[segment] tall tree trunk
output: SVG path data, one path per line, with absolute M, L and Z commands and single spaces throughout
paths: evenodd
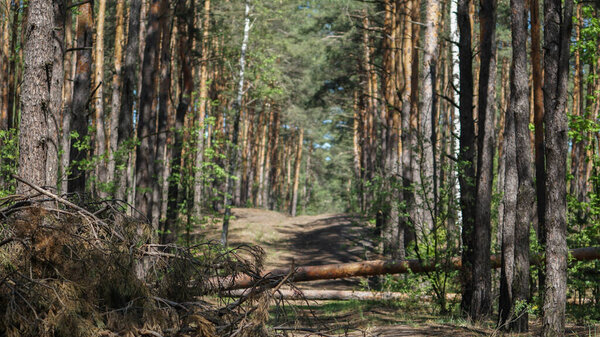
M 53 63 L 51 79 L 50 100 L 50 114 L 46 116 L 47 122 L 47 134 L 46 143 L 47 149 L 46 172 L 46 185 L 55 189 L 57 188 L 59 179 L 59 159 L 60 141 L 59 141 L 62 104 L 62 95 L 64 79 L 65 29 L 66 3 L 61 0 L 55 0 L 53 3 Z
M 231 216 L 231 210 L 234 188 L 234 182 L 232 178 L 236 173 L 238 168 L 237 166 L 239 129 L 241 104 L 244 90 L 244 80 L 247 48 L 250 28 L 250 0 L 245 0 L 244 26 L 244 30 L 240 58 L 240 64 L 239 79 L 237 91 L 237 95 L 232 108 L 233 129 L 232 142 L 229 148 L 229 166 L 226 185 L 227 191 L 224 202 L 225 210 L 222 232 L 221 242 L 224 247 L 227 247 L 227 240 L 229 223 Z
M 513 283 L 515 274 L 515 231 L 518 185 L 518 174 L 516 162 L 517 156 L 516 148 L 515 117 L 514 109 L 516 104 L 514 100 L 516 93 L 511 93 L 511 101 L 509 109 L 506 110 L 504 134 L 504 140 L 505 172 L 503 196 L 504 211 L 503 222 L 501 229 L 501 254 L 502 258 L 501 265 L 500 295 L 499 302 L 499 309 L 500 323 L 503 329 L 508 329 L 510 320 L 513 319 L 514 309 Z M 511 88 L 515 88 L 514 87 L 514 65 L 511 69 Z
M 109 196 L 104 185 L 107 183 L 107 158 L 105 121 L 104 106 L 104 35 L 106 4 L 106 0 L 98 0 L 98 10 L 96 18 L 96 31 L 95 50 L 94 85 L 96 86 L 94 96 L 96 124 L 96 132 L 95 153 L 99 160 L 96 169 L 96 181 L 97 194 L 101 199 Z
M 541 40 L 541 33 L 539 8 L 539 4 L 538 0 L 530 0 L 531 34 L 531 55 L 532 71 L 533 93 L 533 104 L 534 116 L 535 172 L 537 219 L 537 235 L 538 241 L 541 247 L 545 247 L 545 184 L 546 178 L 544 148 L 544 101 L 542 85 L 543 81 L 542 63 L 540 46 Z M 545 276 L 543 268 L 538 268 L 538 273 L 539 291 L 543 293 Z
M 47 185 L 47 174 L 46 170 L 48 143 L 47 145 L 48 118 L 53 112 L 50 105 L 50 96 L 52 89 L 52 66 L 48 70 L 48 65 L 52 65 L 54 56 L 53 47 L 54 10 L 51 0 L 33 0 L 28 2 L 29 14 L 26 26 L 27 34 L 24 43 L 24 69 L 21 99 L 22 113 L 19 137 L 19 175 L 26 180 L 39 186 Z M 30 194 L 35 193 L 27 185 L 21 183 L 17 184 L 17 194 Z
M 72 139 L 70 149 L 70 158 L 72 167 L 70 173 L 68 187 L 70 193 L 77 193 L 81 194 L 85 192 L 86 182 L 86 166 L 87 151 L 85 143 L 88 133 L 88 126 L 89 104 L 91 97 L 91 77 L 92 55 L 93 25 L 93 1 L 79 5 L 79 11 L 77 16 L 76 33 L 77 48 L 76 61 L 76 67 L 73 90 L 72 115 L 72 122 L 71 131 L 77 134 L 77 139 Z
M 19 37 L 18 33 L 19 29 L 19 17 L 20 9 L 19 2 L 15 1 L 12 1 L 11 6 L 13 16 L 11 32 L 11 39 L 9 48 L 11 54 L 10 54 L 8 70 L 8 91 L 6 99 L 7 123 L 7 129 L 16 128 L 17 126 L 17 109 L 14 103 L 17 93 L 17 66 L 18 54 L 21 49 L 17 50 L 17 41 Z M 23 9 L 23 16 L 22 20 L 25 20 L 27 9 Z
M 157 156 L 155 148 L 156 144 L 156 112 L 153 108 L 153 103 L 156 92 L 155 85 L 158 72 L 158 59 L 160 39 L 160 25 L 159 21 L 161 16 L 164 12 L 166 1 L 162 0 L 153 0 L 150 9 L 148 16 L 148 27 L 145 40 L 144 58 L 141 70 L 142 82 L 140 93 L 140 98 L 139 119 L 137 125 L 137 136 L 140 141 L 136 151 L 136 163 L 135 167 L 136 185 L 135 202 L 136 208 L 150 220 L 152 219 L 152 214 L 153 194 L 152 187 L 154 183 L 155 175 L 155 163 Z
M 182 154 L 184 140 L 183 128 L 184 130 L 185 116 L 191 103 L 191 96 L 194 85 L 190 63 L 190 56 L 187 52 L 192 48 L 194 29 L 194 1 L 191 1 L 190 7 L 182 6 L 181 11 L 178 15 L 178 31 L 179 35 L 178 48 L 178 52 L 181 75 L 182 89 L 180 93 L 175 119 L 175 132 L 173 149 L 171 153 L 172 178 L 169 181 L 167 212 L 167 217 L 161 232 L 161 242 L 171 241 L 167 234 L 169 231 L 175 233 L 170 237 L 177 238 L 178 203 L 182 193 L 180 184 L 181 180 L 179 177 L 183 171 Z
M 163 188 L 166 183 L 163 178 L 168 177 L 167 152 L 167 133 L 168 115 L 171 103 L 170 97 L 171 91 L 171 40 L 173 28 L 172 19 L 170 12 L 169 3 L 165 2 L 164 12 L 160 19 L 160 23 L 162 36 L 160 58 L 160 78 L 158 100 L 158 109 L 157 134 L 155 170 L 156 176 L 156 183 L 153 184 L 152 220 L 156 229 L 160 222 L 165 215 L 161 213 L 162 199 L 167 197 L 162 195 Z
M 73 84 L 72 77 L 75 72 L 75 53 L 65 53 L 63 83 L 64 83 L 62 95 L 63 96 L 61 110 L 62 114 L 61 129 L 61 153 L 60 164 L 59 187 L 61 195 L 68 192 L 68 172 L 70 161 L 70 150 L 71 139 L 70 135 L 72 115 L 72 110 Z M 65 21 L 65 49 L 72 48 L 74 43 L 73 36 L 72 18 L 73 16 L 71 12 L 67 10 Z
M 202 200 L 203 172 L 201 169 L 204 159 L 204 122 L 208 104 L 208 65 L 209 51 L 210 15 L 211 5 L 210 0 L 204 0 L 204 7 L 203 32 L 201 45 L 202 61 L 200 68 L 200 75 L 199 102 L 197 114 L 197 126 L 196 143 L 197 147 L 196 151 L 195 164 L 196 169 L 194 176 L 193 205 L 194 215 L 200 217 L 201 204 Z
M 561 0 L 544 0 L 544 109 L 546 174 L 546 206 L 545 213 L 546 275 L 543 300 L 542 336 L 564 336 L 565 318 L 567 269 L 567 247 L 566 236 L 567 232 L 566 173 L 566 164 L 568 137 L 568 126 L 566 112 L 567 92 L 569 69 L 569 44 L 572 25 L 573 1 L 569 0 L 564 1 L 564 11 Z
M 136 99 L 136 87 L 136 70 L 139 59 L 140 30 L 141 16 L 142 0 L 130 0 L 130 4 L 128 29 L 123 72 L 122 101 L 119 113 L 118 142 L 118 148 L 124 147 L 127 141 L 133 139 L 133 123 L 134 103 Z M 134 187 L 129 183 L 131 178 L 128 172 L 133 164 L 130 154 L 123 158 L 119 158 L 119 164 L 125 164 L 127 168 L 125 174 L 121 174 L 119 180 L 116 195 L 116 199 L 128 199 L 127 189 Z
M 304 129 L 300 127 L 299 132 L 298 140 L 295 157 L 294 172 L 292 195 L 291 215 L 295 218 L 297 210 L 298 195 L 298 191 L 302 156 L 304 135 Z
M 439 0 L 427 0 L 425 5 L 427 9 L 425 21 L 426 25 L 424 35 L 423 58 L 423 69 L 420 79 L 422 84 L 421 89 L 421 103 L 419 108 L 420 114 L 420 132 L 419 136 L 420 154 L 420 163 L 421 185 L 416 189 L 422 196 L 423 204 L 419 206 L 422 213 L 418 225 L 428 229 L 433 228 L 435 211 L 436 197 L 434 193 L 435 177 L 435 158 L 434 149 L 436 145 L 435 124 L 437 94 L 435 91 L 436 86 L 438 49 L 438 37 L 439 23 L 441 19 L 441 5 Z
M 511 102 L 513 96 L 515 102 L 513 108 L 515 121 L 516 145 L 516 162 L 519 180 L 517 200 L 517 214 L 515 226 L 515 250 L 514 279 L 512 284 L 513 292 L 513 310 L 517 310 L 517 304 L 527 302 L 530 297 L 529 283 L 530 277 L 529 251 L 530 247 L 529 241 L 530 227 L 534 215 L 533 211 L 535 199 L 535 192 L 531 170 L 532 164 L 531 134 L 529 129 L 530 117 L 530 109 L 528 97 L 528 83 L 527 56 L 526 46 L 527 40 L 527 8 L 524 0 L 513 0 L 512 8 L 513 52 L 513 83 L 511 87 Z M 523 332 L 528 331 L 528 312 L 522 308 L 514 312 L 515 317 L 510 327 L 512 331 Z
M 510 274 L 510 278 L 502 279 L 508 281 L 503 285 L 506 292 L 501 294 L 502 309 L 501 322 L 508 324 L 509 331 L 524 332 L 528 330 L 528 313 L 522 309 L 517 312 L 517 303 L 529 301 L 529 235 L 530 225 L 533 215 L 532 211 L 535 197 L 531 169 L 531 146 L 529 126 L 530 116 L 527 62 L 527 52 L 525 46 L 527 42 L 527 8 L 524 0 L 511 0 L 511 18 L 513 57 L 513 62 L 511 70 L 511 91 L 510 106 L 507 112 L 507 123 L 509 118 L 513 119 L 514 128 L 511 132 L 515 134 L 510 136 L 514 141 L 513 155 L 507 156 L 507 182 L 509 177 L 508 170 L 511 170 L 510 184 L 512 190 L 505 190 L 505 198 L 516 198 L 516 204 L 511 204 L 515 209 L 509 220 L 514 227 L 503 231 L 506 233 L 511 231 L 503 241 L 503 249 L 505 244 L 513 250 L 508 254 L 503 253 L 503 266 L 507 267 L 506 275 Z M 518 193 L 513 190 L 517 186 L 514 176 L 517 171 L 518 183 Z
M 114 45 L 114 73 L 112 79 L 112 95 L 110 115 L 109 142 L 109 149 L 110 153 L 107 171 L 107 181 L 115 183 L 115 174 L 117 161 L 121 161 L 123 158 L 116 158 L 119 147 L 119 132 L 120 116 L 122 100 L 121 86 L 124 34 L 124 22 L 125 16 L 124 9 L 126 0 L 117 0 L 116 15 L 115 40 Z
M 459 163 L 460 204 L 463 222 L 462 239 L 463 244 L 462 259 L 463 268 L 461 277 L 463 286 L 462 293 L 461 310 L 468 315 L 471 311 L 471 303 L 473 295 L 473 277 L 472 273 L 474 244 L 473 237 L 475 222 L 475 169 L 474 165 L 476 146 L 473 113 L 473 94 L 474 90 L 473 75 L 473 57 L 471 37 L 471 23 L 469 11 L 471 0 L 458 0 L 457 18 L 460 35 L 459 44 L 460 91 L 459 100 L 460 118 Z
M 477 138 L 478 146 L 476 184 L 475 225 L 473 235 L 473 241 L 478 243 L 474 246 L 473 275 L 473 296 L 471 300 L 470 316 L 475 321 L 483 319 L 491 313 L 491 272 L 490 268 L 491 224 L 491 204 L 493 173 L 494 143 L 495 132 L 494 128 L 496 99 L 495 85 L 496 75 L 496 45 L 495 36 L 496 14 L 496 0 L 481 0 L 480 18 L 481 54 L 480 72 L 478 94 L 478 134 Z
M 10 0 L 4 0 L 3 3 L 4 9 L 2 15 L 2 36 L 0 41 L 1 45 L 0 60 L 1 67 L 0 68 L 0 130 L 8 130 L 8 111 L 9 71 L 8 73 L 10 54 L 11 53 L 10 46 L 10 25 L 11 21 L 10 19 L 13 6 L 10 5 L 14 2 Z

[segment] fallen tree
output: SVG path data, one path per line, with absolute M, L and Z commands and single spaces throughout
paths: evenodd
M 274 296 L 279 299 L 292 300 L 370 300 L 374 301 L 381 300 L 405 300 L 414 299 L 420 301 L 428 301 L 432 300 L 432 296 L 425 295 L 423 296 L 416 296 L 404 293 L 394 292 L 364 291 L 340 290 L 324 290 L 302 289 L 280 289 Z M 238 289 L 230 292 L 231 297 L 242 297 L 247 295 L 250 291 L 243 289 Z M 452 300 L 456 298 L 458 294 L 447 294 L 447 299 Z
M 402 261 L 388 260 L 375 260 L 349 263 L 314 266 L 304 266 L 273 270 L 262 275 L 260 282 L 264 283 L 266 279 L 276 280 L 288 275 L 293 268 L 294 273 L 289 279 L 294 282 L 301 282 L 317 280 L 338 279 L 352 277 L 381 275 L 388 274 L 421 273 L 433 272 L 437 269 L 458 270 L 462 268 L 462 261 L 458 256 L 447 260 L 436 263 L 432 262 L 422 262 L 418 260 L 406 260 Z M 238 277 L 221 278 L 213 281 L 219 284 L 225 289 L 229 290 L 249 288 L 257 285 L 259 279 L 246 275 Z M 600 247 L 573 248 L 569 251 L 571 259 L 577 261 L 600 260 Z M 491 255 L 491 268 L 499 268 L 501 264 L 501 255 Z M 533 266 L 541 263 L 543 254 L 531 254 L 530 262 Z M 276 282 L 269 282 L 275 285 Z

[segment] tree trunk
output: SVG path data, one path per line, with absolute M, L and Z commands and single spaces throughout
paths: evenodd
M 506 180 L 505 201 L 510 199 L 511 215 L 507 211 L 506 224 L 510 223 L 512 228 L 506 228 L 503 232 L 508 234 L 503 240 L 503 266 L 507 267 L 503 275 L 511 276 L 503 279 L 501 295 L 501 323 L 506 324 L 509 330 L 517 332 L 524 332 L 528 330 L 528 313 L 522 309 L 517 312 L 517 303 L 522 302 L 527 302 L 529 298 L 529 232 L 535 195 L 531 172 L 531 156 L 529 122 L 530 116 L 527 62 L 527 51 L 523 47 L 527 42 L 527 12 L 524 0 L 511 0 L 511 23 L 512 32 L 513 64 L 511 70 L 511 87 L 510 106 L 506 117 L 507 127 L 510 122 L 512 130 L 507 130 L 507 144 L 512 143 L 507 149 L 506 164 Z M 505 247 L 509 248 L 505 254 Z M 518 192 L 514 190 L 518 187 Z
M 196 170 L 194 176 L 194 196 L 193 203 L 194 215 L 199 217 L 201 208 L 203 179 L 203 171 L 201 170 L 204 159 L 204 122 L 208 104 L 209 104 L 208 91 L 208 65 L 210 21 L 210 15 L 211 5 L 210 0 L 204 0 L 204 7 L 203 32 L 201 47 L 202 51 L 202 60 L 200 68 L 199 97 L 199 102 L 197 114 L 197 128 L 196 143 L 197 147 L 196 151 L 195 164 Z
M 11 4 L 12 0 L 6 0 L 3 2 L 4 8 L 2 15 L 0 16 L 2 20 L 2 36 L 0 42 L 0 49 L 1 47 L 0 57 L 0 130 L 8 130 L 8 97 L 9 77 L 8 68 L 11 50 L 10 49 L 10 16 L 12 8 Z
M 27 34 L 24 43 L 24 69 L 21 96 L 22 112 L 19 137 L 19 168 L 18 172 L 21 178 L 39 186 L 45 186 L 47 182 L 46 177 L 47 152 L 48 148 L 47 140 L 48 122 L 47 116 L 52 116 L 53 112 L 50 105 L 50 97 L 52 85 L 52 66 L 48 72 L 48 65 L 52 65 L 54 56 L 53 45 L 54 12 L 51 0 L 33 0 L 28 2 L 29 14 L 26 26 Z M 17 186 L 17 194 L 31 194 L 36 193 L 26 185 L 19 182 Z
M 88 135 L 88 124 L 89 106 L 91 91 L 92 42 L 93 38 L 93 1 L 79 5 L 78 11 L 76 29 L 76 41 L 77 55 L 76 66 L 73 90 L 72 115 L 72 122 L 71 131 L 76 133 L 77 137 L 71 140 L 70 153 L 71 167 L 68 186 L 68 192 L 82 194 L 85 192 L 86 184 L 86 172 L 87 148 L 85 143 Z
M 59 191 L 61 195 L 68 192 L 68 181 L 67 177 L 70 161 L 70 145 L 71 140 L 70 136 L 72 113 L 71 107 L 72 107 L 73 88 L 72 77 L 75 72 L 75 53 L 65 53 L 64 66 L 62 101 L 61 111 L 62 115 L 61 128 L 61 155 L 60 160 Z M 74 43 L 73 38 L 72 15 L 71 11 L 67 11 L 65 21 L 65 49 L 72 48 Z
M 122 101 L 119 113 L 118 140 L 117 148 L 123 148 L 129 140 L 133 139 L 133 126 L 134 102 L 136 98 L 136 70 L 139 59 L 139 46 L 142 0 L 130 0 L 129 20 L 123 72 Z M 116 196 L 117 199 L 128 199 L 127 189 L 134 187 L 130 183 L 129 173 L 120 174 Z M 128 169 L 124 172 L 128 172 L 132 165 L 131 155 L 127 155 L 118 159 L 118 164 L 124 164 Z M 132 153 L 128 150 L 128 154 Z
M 458 0 L 457 17 L 460 36 L 459 41 L 459 54 L 460 84 L 459 107 L 460 116 L 459 165 L 460 202 L 463 222 L 462 239 L 463 243 L 462 260 L 463 266 L 461 279 L 463 287 L 462 291 L 461 310 L 468 315 L 471 310 L 471 302 L 473 294 L 473 277 L 472 273 L 474 244 L 473 237 L 475 222 L 475 171 L 474 164 L 476 147 L 475 146 L 475 135 L 473 113 L 473 56 L 471 40 L 471 22 L 469 12 L 470 0 Z
M 152 219 L 153 192 L 152 188 L 155 183 L 155 162 L 157 158 L 157 154 L 155 149 L 157 137 L 156 136 L 156 112 L 153 108 L 153 102 L 156 94 L 155 85 L 158 72 L 158 59 L 160 39 L 160 25 L 159 21 L 161 16 L 164 12 L 166 1 L 162 0 L 153 0 L 150 9 L 148 17 L 148 27 L 145 40 L 144 58 L 141 70 L 142 82 L 140 93 L 140 100 L 139 119 L 137 125 L 137 136 L 141 143 L 137 146 L 136 157 L 135 174 L 137 182 L 136 185 L 135 202 L 136 208 L 150 220 Z
M 417 193 L 421 194 L 422 201 L 422 205 L 417 205 L 423 215 L 419 217 L 417 225 L 422 228 L 429 229 L 433 228 L 435 211 L 436 197 L 434 193 L 435 177 L 435 155 L 434 153 L 436 144 L 435 125 L 437 94 L 435 91 L 436 86 L 438 49 L 438 37 L 439 23 L 441 19 L 441 5 L 439 0 L 427 0 L 425 5 L 427 9 L 425 21 L 426 25 L 424 35 L 423 58 L 423 70 L 420 77 L 421 85 L 421 103 L 419 107 L 420 116 L 420 135 L 419 133 L 420 163 L 419 167 L 421 176 L 420 184 L 417 188 Z
M 168 2 L 164 2 L 164 13 L 160 19 L 160 28 L 162 35 L 160 57 L 160 78 L 158 100 L 157 142 L 156 145 L 156 159 L 155 164 L 156 180 L 152 187 L 153 191 L 152 214 L 152 220 L 155 228 L 158 228 L 159 222 L 167 215 L 161 213 L 162 200 L 167 196 L 162 194 L 163 188 L 166 183 L 164 178 L 168 176 L 167 153 L 167 133 L 168 115 L 171 103 L 171 40 L 173 28 L 171 13 Z
M 303 144 L 304 136 L 304 129 L 300 127 L 299 132 L 298 140 L 295 157 L 294 174 L 292 194 L 291 216 L 295 217 L 296 216 L 298 196 L 298 191 L 300 176 L 300 171 L 302 159 Z
M 104 105 L 104 30 L 106 7 L 106 0 L 98 0 L 98 10 L 96 18 L 96 27 L 94 80 L 95 90 L 94 96 L 96 124 L 96 132 L 95 153 L 98 159 L 96 170 L 96 183 L 97 195 L 101 198 L 105 198 L 109 195 L 106 193 L 107 173 L 107 160 L 106 137 Z
M 495 36 L 496 14 L 496 0 L 481 0 L 480 18 L 481 58 L 478 97 L 478 134 L 477 139 L 478 145 L 476 187 L 475 224 L 472 241 L 478 243 L 474 246 L 473 273 L 473 296 L 471 300 L 470 317 L 476 321 L 483 319 L 491 313 L 491 275 L 489 265 L 490 248 L 491 240 L 490 232 L 492 184 L 493 180 L 494 139 L 495 132 L 494 128 L 496 97 L 495 87 L 496 71 L 496 45 Z
M 117 0 L 115 37 L 114 48 L 114 73 L 112 79 L 112 94 L 110 118 L 109 139 L 109 149 L 110 153 L 107 171 L 107 181 L 118 184 L 115 180 L 115 174 L 117 161 L 121 162 L 123 158 L 116 158 L 119 147 L 119 129 L 121 106 L 122 102 L 121 83 L 123 54 L 124 32 L 124 25 L 125 13 L 124 15 L 125 0 Z M 117 190 L 122 187 L 116 186 Z M 113 195 L 115 194 L 113 188 Z
M 518 173 L 518 190 L 515 228 L 514 279 L 512 284 L 513 292 L 512 309 L 516 310 L 518 302 L 526 302 L 530 299 L 529 286 L 530 277 L 529 272 L 529 252 L 530 246 L 529 242 L 530 226 L 534 215 L 533 211 L 535 199 L 535 191 L 531 169 L 532 165 L 531 152 L 531 134 L 529 129 L 530 115 L 527 62 L 527 52 L 525 47 L 527 42 L 527 8 L 524 0 L 513 0 L 512 4 L 513 58 L 513 79 L 511 87 L 511 103 L 514 99 L 514 104 L 511 109 L 514 113 L 516 141 L 516 162 Z M 510 330 L 518 332 L 526 332 L 528 328 L 528 315 L 526 310 L 522 309 L 514 312 L 515 318 L 510 325 Z
M 538 241 L 541 247 L 545 247 L 545 184 L 546 178 L 544 148 L 544 100 L 542 86 L 542 65 L 540 45 L 541 41 L 541 33 L 539 7 L 538 0 L 530 0 L 530 6 L 531 28 L 531 52 L 533 95 L 534 125 L 535 163 L 536 203 L 537 211 L 537 235 Z M 540 295 L 543 291 L 545 278 L 543 268 L 538 268 L 538 275 L 539 288 Z
M 246 60 L 246 55 L 248 43 L 250 27 L 250 0 L 245 0 L 244 26 L 244 30 L 240 58 L 240 64 L 239 79 L 236 98 L 232 109 L 233 129 L 232 142 L 229 148 L 229 168 L 227 178 L 227 191 L 224 202 L 225 210 L 222 232 L 221 242 L 224 247 L 227 247 L 227 240 L 229 223 L 231 216 L 231 209 L 234 191 L 234 182 L 232 178 L 236 173 L 238 168 L 237 166 L 239 129 L 241 104 L 244 90 L 244 80 Z
M 516 150 L 515 117 L 515 97 L 516 93 L 511 93 L 510 108 L 506 110 L 504 134 L 504 145 L 505 169 L 503 207 L 504 215 L 501 229 L 501 247 L 502 261 L 500 287 L 499 312 L 500 319 L 499 322 L 503 329 L 508 329 L 510 321 L 513 319 L 514 310 L 513 284 L 515 273 L 515 231 L 518 185 L 519 182 L 516 161 L 517 154 Z M 511 68 L 511 90 L 515 85 L 514 64 Z
M 46 142 L 47 149 L 46 172 L 46 186 L 50 187 L 57 190 L 59 175 L 59 157 L 60 143 L 59 138 L 61 126 L 60 125 L 62 105 L 62 95 L 64 78 L 65 24 L 66 9 L 64 1 L 56 0 L 53 3 L 53 63 L 51 79 L 50 100 L 50 114 L 46 116 L 47 122 L 47 135 Z
M 17 50 L 17 45 L 19 26 L 19 15 L 20 9 L 19 2 L 15 1 L 12 1 L 11 6 L 13 16 L 11 32 L 11 40 L 9 48 L 10 52 L 8 71 L 8 90 L 6 98 L 7 129 L 16 128 L 17 126 L 17 122 L 16 118 L 18 109 L 15 106 L 14 102 L 16 98 L 17 90 L 17 68 L 18 52 L 23 49 Z M 27 9 L 23 9 L 23 16 L 22 20 L 26 19 L 26 15 Z M 25 41 L 21 41 L 22 44 Z
M 569 45 L 572 22 L 573 1 L 569 0 L 564 1 L 564 12 L 561 0 L 544 0 L 544 109 L 546 174 L 546 206 L 545 213 L 546 275 L 543 300 L 542 336 L 564 336 L 567 276 L 567 246 L 566 237 L 567 233 L 566 168 L 566 162 L 568 141 L 568 125 L 566 113 L 567 92 L 569 69 Z
M 183 6 L 182 11 L 178 16 L 178 31 L 179 35 L 178 52 L 181 75 L 182 89 L 180 93 L 175 119 L 175 132 L 173 149 L 171 153 L 171 162 L 172 170 L 169 182 L 167 212 L 167 216 L 161 232 L 161 242 L 171 241 L 177 238 L 178 203 L 181 196 L 181 180 L 180 176 L 183 172 L 182 155 L 184 136 L 183 132 L 186 112 L 187 112 L 191 103 L 191 96 L 193 88 L 193 84 L 192 70 L 190 64 L 190 55 L 186 52 L 192 48 L 194 20 L 194 1 L 192 1 L 191 7 Z M 169 231 L 174 234 L 168 235 Z

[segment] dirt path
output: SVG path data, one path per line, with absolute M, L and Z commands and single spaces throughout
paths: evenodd
M 381 258 L 374 253 L 372 234 L 373 226 L 355 216 L 340 214 L 290 217 L 281 213 L 256 209 L 236 208 L 232 210 L 235 217 L 230 226 L 229 242 L 232 247 L 239 244 L 251 244 L 260 245 L 265 251 L 265 269 L 286 268 L 292 265 L 317 265 L 350 262 Z M 322 332 L 329 331 L 332 336 L 342 330 L 348 329 L 342 336 L 457 336 L 462 337 L 491 335 L 494 331 L 490 329 L 481 329 L 436 321 L 436 316 L 428 312 L 418 312 L 422 307 L 411 307 L 408 303 L 391 304 L 401 306 L 390 308 L 376 302 L 355 304 L 347 302 L 340 304 L 314 301 L 310 309 L 304 308 L 299 311 L 307 310 L 315 314 L 324 325 L 313 326 L 315 319 L 311 318 L 301 324 Z M 302 289 L 334 289 L 341 290 L 358 289 L 366 283 L 362 277 L 353 279 L 317 281 L 297 284 Z M 195 233 L 207 239 L 219 240 L 222 224 L 216 222 Z M 580 326 L 572 326 L 567 329 L 567 336 L 580 336 L 597 335 L 598 327 L 591 328 Z M 539 322 L 532 321 L 532 332 L 521 336 L 535 336 L 540 332 Z M 319 336 L 313 333 L 297 331 L 289 331 L 291 336 Z M 328 311 L 327 305 L 341 305 Z
M 355 216 L 335 214 L 326 214 L 314 216 L 306 216 L 290 217 L 277 212 L 255 209 L 234 208 L 233 213 L 235 217 L 230 226 L 229 242 L 231 246 L 238 244 L 258 244 L 266 251 L 265 269 L 284 268 L 293 265 L 318 265 L 351 262 L 377 258 L 373 251 L 371 236 L 372 229 Z M 315 281 L 301 284 L 301 288 L 354 289 L 359 286 L 361 278 L 353 278 L 341 280 Z M 203 231 L 208 237 L 216 239 L 220 231 L 220 224 L 213 224 Z

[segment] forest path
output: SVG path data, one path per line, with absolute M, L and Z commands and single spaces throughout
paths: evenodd
M 229 240 L 229 245 L 233 247 L 240 244 L 253 244 L 260 245 L 265 251 L 265 271 L 277 268 L 287 268 L 293 264 L 296 266 L 332 264 L 360 261 L 367 259 L 375 259 L 374 248 L 371 238 L 372 228 L 357 216 L 342 214 L 305 215 L 293 217 L 277 212 L 259 209 L 235 208 L 231 211 L 235 217 L 230 225 Z M 344 290 L 357 289 L 360 285 L 361 278 L 350 278 L 342 280 L 329 280 L 308 282 L 299 284 L 302 289 L 331 289 Z M 203 231 L 208 238 L 217 239 L 220 234 L 220 222 L 207 226 Z
M 260 245 L 265 251 L 265 270 L 280 268 L 288 268 L 292 265 L 318 265 L 350 262 L 381 258 L 374 251 L 372 240 L 374 226 L 358 216 L 345 214 L 325 214 L 310 216 L 306 215 L 294 217 L 268 210 L 244 208 L 233 208 L 234 217 L 230 225 L 229 240 L 230 248 L 240 244 Z M 409 302 L 391 303 L 379 303 L 375 301 L 346 302 L 310 301 L 311 307 L 306 307 L 304 302 L 298 301 L 297 313 L 302 325 L 322 331 L 330 329 L 338 331 L 348 329 L 346 336 L 356 337 L 375 336 L 383 337 L 416 336 L 455 336 L 459 337 L 486 336 L 495 333 L 493 329 L 480 327 L 476 328 L 467 326 L 462 322 L 445 321 L 436 316 L 433 309 Z M 364 289 L 365 279 L 359 277 L 340 280 L 327 280 L 297 283 L 300 289 L 324 289 L 347 290 Z M 216 220 L 195 233 L 209 239 L 219 240 L 221 232 L 221 219 Z M 567 336 L 589 336 L 589 327 L 568 325 Z M 531 333 L 522 336 L 539 336 L 540 328 L 539 322 L 531 320 Z M 315 336 L 306 332 L 293 332 L 290 336 Z

